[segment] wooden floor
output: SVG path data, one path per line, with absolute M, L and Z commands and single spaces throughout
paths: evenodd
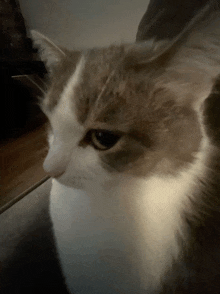
M 5 143 L 0 145 L 1 163 L 1 183 L 0 204 L 0 208 L 4 206 L 16 197 L 39 182 L 47 176 L 43 169 L 42 164 L 47 152 L 46 133 L 46 129 L 44 125 L 16 139 L 12 139 Z

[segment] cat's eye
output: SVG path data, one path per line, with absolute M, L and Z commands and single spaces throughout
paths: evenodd
M 117 143 L 121 136 L 120 135 L 110 131 L 104 130 L 92 130 L 90 136 L 91 143 L 94 147 L 95 148 L 99 150 L 106 150 L 111 148 Z

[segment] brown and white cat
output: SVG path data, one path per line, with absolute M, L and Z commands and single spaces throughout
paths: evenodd
M 49 140 L 49 151 L 44 164 L 45 170 L 54 178 L 50 198 L 50 211 L 57 249 L 63 273 L 70 293 L 80 294 L 147 293 L 220 293 L 220 188 L 219 149 L 212 141 L 204 121 L 204 102 L 211 92 L 216 78 L 220 72 L 220 11 L 217 3 L 213 7 L 207 6 L 203 10 L 175 40 L 158 43 L 151 41 L 76 52 L 57 47 L 47 38 L 36 31 L 32 32 L 33 39 L 50 73 L 51 77 L 47 92 L 42 103 L 42 108 L 48 117 L 50 123 Z

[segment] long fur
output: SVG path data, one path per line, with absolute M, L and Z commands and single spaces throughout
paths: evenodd
M 219 228 L 220 214 L 219 195 L 220 189 L 219 146 L 212 137 L 211 121 L 207 116 L 207 107 L 204 102 L 208 96 L 216 91 L 215 81 L 220 71 L 220 10 L 217 2 L 213 1 L 212 6 L 205 7 L 201 13 L 195 17 L 186 30 L 172 42 L 164 45 L 148 42 L 141 44 L 126 44 L 91 50 L 87 52 L 68 52 L 63 56 L 58 48 L 43 38 L 43 58 L 53 51 L 56 57 L 56 67 L 52 64 L 51 86 L 43 102 L 43 106 L 51 124 L 50 149 L 44 165 L 47 172 L 54 177 L 50 200 L 50 211 L 60 262 L 70 293 L 88 294 L 86 293 L 137 293 L 141 294 L 166 293 L 220 293 L 220 235 Z M 111 148 L 103 151 L 95 149 L 89 134 L 95 130 L 120 134 L 119 141 Z

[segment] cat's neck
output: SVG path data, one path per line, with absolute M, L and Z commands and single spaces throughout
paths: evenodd
M 105 230 L 109 230 L 109 223 L 112 231 L 116 230 L 129 245 L 136 252 L 131 259 L 137 270 L 140 274 L 143 285 L 149 285 L 149 280 L 145 278 L 147 276 L 154 280 L 156 285 L 167 269 L 172 265 L 173 259 L 177 259 L 182 250 L 178 241 L 177 235 L 185 242 L 188 238 L 187 228 L 184 223 L 184 212 L 186 211 L 193 216 L 194 209 L 191 205 L 191 198 L 200 196 L 195 193 L 198 186 L 198 178 L 205 178 L 206 169 L 205 164 L 206 159 L 205 152 L 207 142 L 204 141 L 203 149 L 198 153 L 194 162 L 176 176 L 165 176 L 153 175 L 147 179 L 127 178 L 121 178 L 120 185 L 116 186 L 95 187 L 87 191 L 77 190 L 63 186 L 55 181 L 52 191 L 53 196 L 53 189 L 57 195 L 57 214 L 62 213 L 65 217 L 65 227 L 70 226 L 78 218 L 76 214 L 79 214 L 80 221 L 92 224 L 94 221 L 94 234 L 96 234 L 97 219 L 104 223 L 108 224 Z M 73 207 L 78 207 L 77 212 Z

